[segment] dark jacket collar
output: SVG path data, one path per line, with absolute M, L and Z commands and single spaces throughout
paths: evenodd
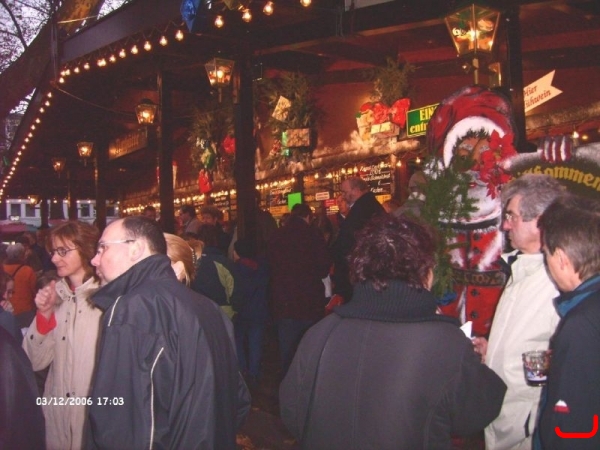
M 137 263 L 124 273 L 109 283 L 101 287 L 92 297 L 93 303 L 103 310 L 107 310 L 119 296 L 125 295 L 137 287 L 146 283 L 151 280 L 157 280 L 163 278 L 171 278 L 176 279 L 169 259 L 166 255 L 160 254 L 156 254 L 148 257 Z
M 437 315 L 435 298 L 428 290 L 412 288 L 402 281 L 393 280 L 388 283 L 388 287 L 382 291 L 376 291 L 370 282 L 355 285 L 352 300 L 348 303 L 338 307 L 333 311 L 340 316 L 347 318 L 356 318 L 379 321 L 392 322 L 446 321 L 459 325 L 456 320 L 447 316 Z

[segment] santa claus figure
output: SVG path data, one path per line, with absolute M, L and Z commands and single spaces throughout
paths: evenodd
M 489 332 L 497 303 L 506 279 L 499 260 L 503 245 L 503 234 L 501 230 L 501 205 L 499 190 L 510 178 L 504 168 L 505 161 L 516 154 L 513 144 L 514 128 L 510 102 L 502 94 L 480 86 L 470 86 L 461 89 L 440 103 L 430 120 L 427 131 L 427 144 L 430 154 L 436 157 L 434 161 L 437 172 L 448 170 L 458 171 L 468 176 L 468 197 L 474 206 L 466 218 L 453 219 L 439 226 L 452 228 L 452 236 L 447 243 L 452 267 L 453 292 L 441 301 L 440 309 L 445 314 L 460 318 L 462 322 L 472 321 L 473 336 L 486 336 Z

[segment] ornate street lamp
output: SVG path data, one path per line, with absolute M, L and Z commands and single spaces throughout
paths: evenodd
M 218 87 L 219 98 L 219 102 L 221 102 L 222 98 L 221 88 L 229 86 L 232 78 L 234 65 L 234 61 L 222 58 L 215 57 L 206 63 L 205 67 L 210 84 L 214 87 Z
M 93 150 L 94 144 L 93 142 L 85 141 L 81 141 L 77 143 L 78 152 L 80 157 L 83 161 L 85 167 L 87 164 L 87 160 L 91 158 Z
M 57 172 L 59 177 L 61 173 L 64 169 L 66 164 L 66 158 L 62 157 L 56 157 L 51 159 L 53 169 Z
M 471 56 L 474 73 L 474 80 L 475 84 L 479 84 L 479 56 L 492 53 L 495 38 L 499 23 L 500 16 L 500 12 L 486 7 L 475 4 L 471 4 L 452 13 L 445 17 L 445 22 L 457 52 L 461 57 Z
M 158 107 L 152 100 L 145 98 L 136 106 L 135 110 L 137 118 L 139 124 L 145 125 L 149 125 L 153 124 L 154 120 Z

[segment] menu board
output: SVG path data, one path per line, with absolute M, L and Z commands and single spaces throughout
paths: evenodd
M 278 217 L 285 213 L 289 211 L 288 207 L 287 194 L 292 192 L 292 188 L 291 184 L 286 186 L 274 187 L 268 191 L 267 196 L 267 203 L 269 210 L 274 217 Z
M 312 176 L 306 176 L 303 181 L 304 185 L 304 202 L 309 203 L 328 200 L 334 198 L 334 182 L 333 178 L 329 178 L 323 177 L 316 179 Z
M 392 190 L 393 171 L 389 163 L 375 163 L 373 164 L 365 164 L 359 166 L 359 174 L 361 178 L 367 182 L 372 192 L 376 195 L 391 194 Z
M 217 195 L 213 194 L 212 201 L 212 205 L 222 211 L 224 215 L 223 221 L 226 222 L 233 220 L 232 214 L 232 210 L 235 205 L 236 201 L 231 199 L 229 192 L 224 192 Z

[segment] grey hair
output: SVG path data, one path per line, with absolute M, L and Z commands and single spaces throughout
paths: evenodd
M 345 180 L 346 181 L 347 181 L 351 189 L 357 189 L 362 192 L 368 191 L 370 189 L 368 183 L 363 179 L 359 177 L 350 177 Z
M 566 190 L 564 186 L 554 178 L 548 175 L 540 174 L 525 174 L 518 178 L 513 180 L 502 188 L 501 196 L 503 209 L 505 209 L 512 198 L 518 195 L 521 195 L 520 208 L 519 213 L 524 221 L 530 221 L 540 216 L 553 201 L 565 194 Z
M 6 263 L 20 263 L 24 262 L 25 256 L 25 247 L 20 243 L 14 243 L 16 244 L 9 245 L 6 250 L 7 260 L 6 258 Z

